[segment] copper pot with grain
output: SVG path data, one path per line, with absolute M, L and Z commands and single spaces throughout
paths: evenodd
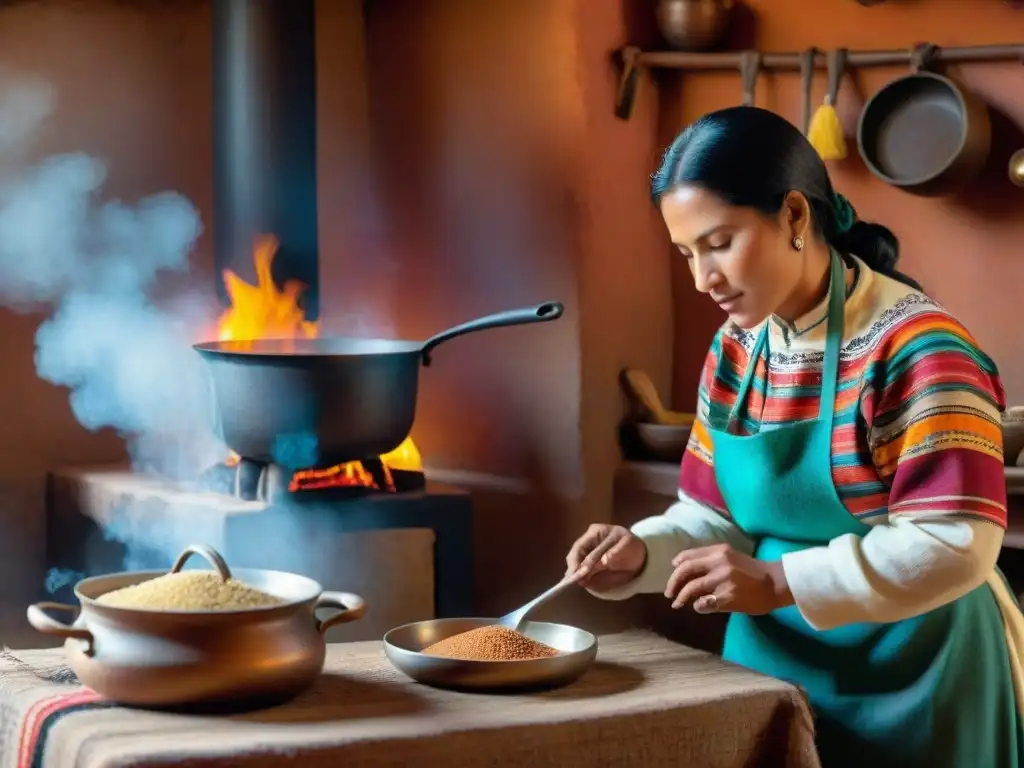
M 362 618 L 366 607 L 358 594 L 324 591 L 316 581 L 297 574 L 269 570 L 241 569 L 231 572 L 219 553 L 204 545 L 192 545 L 184 550 L 170 571 L 134 571 L 87 578 L 77 583 L 74 590 L 82 607 L 43 602 L 28 607 L 29 624 L 44 634 L 64 638 L 69 665 L 83 684 L 112 701 L 139 707 L 172 708 L 202 705 L 253 707 L 280 703 L 296 696 L 318 679 L 327 653 L 324 633 L 332 626 Z M 171 603 L 146 605 L 126 598 L 166 581 L 168 577 L 191 577 L 188 588 Z M 198 580 L 209 593 L 214 572 L 213 594 L 231 594 L 228 587 L 245 594 L 246 602 L 224 603 L 224 608 L 206 603 L 194 609 Z M 216 570 L 180 570 L 193 553 L 205 558 Z M 79 611 L 74 623 L 65 624 L 49 614 Z M 326 618 L 318 618 L 317 609 L 336 609 Z

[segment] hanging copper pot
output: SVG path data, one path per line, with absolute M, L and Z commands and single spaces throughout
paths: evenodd
M 659 0 L 656 9 L 656 16 L 659 29 L 664 39 L 672 48 L 683 51 L 706 51 L 722 46 L 728 31 L 730 17 L 734 4 L 734 0 Z

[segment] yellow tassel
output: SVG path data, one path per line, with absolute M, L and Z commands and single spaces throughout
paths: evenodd
M 808 131 L 808 138 L 823 160 L 838 160 L 847 157 L 847 146 L 842 126 L 834 106 L 827 103 L 817 109 L 812 118 Z

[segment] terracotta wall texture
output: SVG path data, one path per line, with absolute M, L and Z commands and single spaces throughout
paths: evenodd
M 522 490 L 494 489 L 486 479 L 474 484 L 478 531 L 478 592 L 484 605 L 504 606 L 559 577 L 566 546 L 589 522 L 610 519 L 612 482 L 619 458 L 615 428 L 621 412 L 616 373 L 626 363 L 649 368 L 667 389 L 671 370 L 671 289 L 660 224 L 645 195 L 646 176 L 656 154 L 656 111 L 649 109 L 627 125 L 611 113 L 617 77 L 610 53 L 628 39 L 635 6 L 627 3 L 534 0 L 482 4 L 468 0 L 421 0 L 368 5 L 366 33 L 370 137 L 389 243 L 383 250 L 397 267 L 389 302 L 401 333 L 428 332 L 476 315 L 552 298 L 566 302 L 566 317 L 548 326 L 503 330 L 465 338 L 442 350 L 422 377 L 421 408 L 414 434 L 432 465 L 471 469 L 483 476 L 522 482 Z M 503 550 L 514 540 L 531 553 L 509 559 Z

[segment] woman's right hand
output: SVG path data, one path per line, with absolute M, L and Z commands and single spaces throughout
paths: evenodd
M 568 576 L 576 574 L 581 585 L 598 592 L 621 586 L 635 579 L 643 569 L 646 562 L 647 551 L 644 542 L 624 527 L 604 524 L 593 524 L 572 546 L 566 558 Z

